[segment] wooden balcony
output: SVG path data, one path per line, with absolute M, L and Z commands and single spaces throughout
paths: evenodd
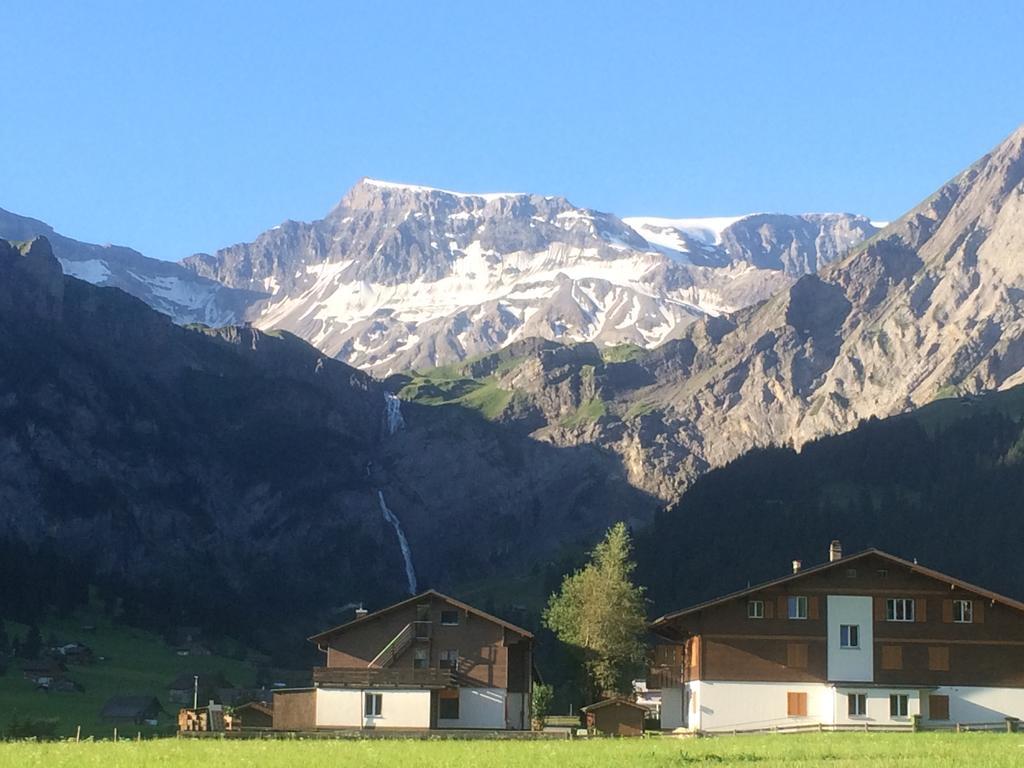
M 648 690 L 660 690 L 664 688 L 679 687 L 687 681 L 686 670 L 682 665 L 653 665 L 647 668 L 646 683 Z
M 424 669 L 387 667 L 345 668 L 315 667 L 313 671 L 313 682 L 317 685 L 362 688 L 388 687 L 411 688 L 444 688 L 456 685 L 455 670 L 430 668 Z

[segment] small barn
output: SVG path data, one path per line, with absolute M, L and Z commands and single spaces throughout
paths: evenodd
M 156 725 L 160 714 L 165 712 L 159 701 L 154 696 L 114 696 L 107 700 L 100 713 L 102 720 L 109 723 L 142 724 Z
M 248 730 L 271 729 L 273 725 L 273 710 L 271 706 L 259 701 L 250 701 L 233 709 L 233 713 L 240 722 L 241 729 Z
M 626 699 L 618 698 L 613 698 L 600 701 L 583 708 L 587 730 L 591 732 L 615 736 L 641 736 L 644 732 L 644 720 L 648 712 L 647 708 Z

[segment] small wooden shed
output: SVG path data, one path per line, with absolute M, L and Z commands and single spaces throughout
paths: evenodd
M 647 715 L 648 709 L 627 699 L 613 698 L 600 701 L 583 708 L 587 731 L 616 736 L 641 736 L 644 732 L 644 720 Z

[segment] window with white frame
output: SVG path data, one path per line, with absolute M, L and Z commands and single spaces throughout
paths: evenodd
M 805 596 L 790 596 L 788 599 L 788 619 L 807 619 L 808 613 L 808 598 Z
M 886 620 L 890 622 L 915 622 L 915 600 L 908 598 L 891 598 L 886 600 Z
M 890 706 L 890 717 L 908 717 L 909 696 L 906 694 L 891 694 L 889 698 Z
M 959 599 L 953 601 L 953 623 L 973 623 L 973 601 Z
M 848 703 L 848 715 L 853 717 L 866 715 L 866 694 L 862 693 L 852 693 L 847 695 Z
M 364 714 L 368 717 L 380 717 L 382 714 L 382 694 L 367 692 L 364 696 Z
M 457 610 L 442 610 L 440 614 L 440 623 L 445 626 L 457 626 L 459 623 L 459 614 Z
M 749 600 L 747 606 L 747 617 L 753 619 L 760 619 L 764 618 L 764 602 L 761 600 Z
M 859 625 L 840 625 L 840 647 L 846 649 L 855 649 L 859 648 Z

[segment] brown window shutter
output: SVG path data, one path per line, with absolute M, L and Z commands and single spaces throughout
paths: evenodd
M 985 608 L 984 601 L 980 600 L 973 600 L 973 623 L 980 624 L 984 623 L 985 613 Z
M 901 670 L 903 667 L 902 652 L 902 646 L 882 646 L 882 657 L 881 664 L 883 670 Z
M 803 692 L 787 692 L 787 711 L 789 716 L 807 716 L 807 694 Z
M 817 620 L 819 617 L 819 610 L 818 606 L 819 604 L 818 597 L 812 596 L 808 598 L 808 620 Z
M 927 622 L 927 599 L 923 598 L 917 598 L 915 602 L 915 618 L 916 622 Z
M 874 600 L 874 617 L 875 621 L 886 621 L 886 599 L 882 597 L 876 597 Z
M 929 720 L 949 720 L 949 697 L 946 695 L 929 695 Z
M 928 669 L 932 671 L 949 671 L 949 647 L 928 647 Z
M 764 601 L 764 614 L 766 619 L 773 619 L 775 616 L 775 602 L 769 599 Z
M 779 618 L 788 618 L 788 596 L 780 596 L 777 600 L 777 614 Z
M 808 647 L 806 643 L 787 643 L 787 666 L 793 669 L 807 669 Z
M 950 599 L 944 599 L 942 602 L 942 621 L 945 623 L 952 623 L 953 619 L 953 601 Z

